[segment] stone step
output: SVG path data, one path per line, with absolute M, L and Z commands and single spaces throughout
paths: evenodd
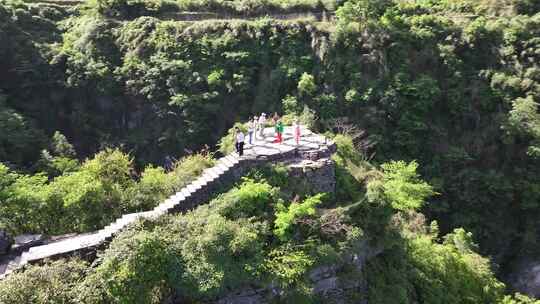
M 202 188 L 206 186 L 207 182 L 199 178 L 199 179 L 196 180 L 191 184 L 196 187 Z
M 219 178 L 214 176 L 208 175 L 203 175 L 199 178 L 205 181 L 207 185 L 208 184 L 209 184 L 213 182 Z
M 231 153 L 233 154 L 229 154 L 226 156 L 225 157 L 236 163 L 240 161 L 240 156 L 235 153 Z
M 217 179 L 218 178 L 221 176 L 222 171 L 218 171 L 217 169 L 211 168 L 211 170 L 207 170 L 204 174 L 205 175 L 210 176 Z
M 200 186 L 195 185 L 193 184 L 194 183 L 190 184 L 187 186 L 185 187 L 192 193 L 193 193 L 200 189 L 202 187 Z
M 185 187 L 181 189 L 180 192 L 185 198 L 189 198 L 191 196 L 192 192 L 191 192 Z
M 224 173 L 228 172 L 230 168 L 230 167 L 222 163 L 220 163 L 215 167 L 220 170 Z
M 172 201 L 162 203 L 153 209 L 156 210 L 167 210 L 173 208 L 175 205 L 180 204 L 181 200 L 175 201 L 177 200 L 170 200 Z
M 195 183 L 199 184 L 203 186 L 206 186 L 211 183 L 217 178 L 206 175 L 202 175 L 197 179 Z
M 185 199 L 185 196 L 180 192 L 175 193 L 172 197 L 172 198 L 178 202 L 179 202 Z
M 235 166 L 236 162 L 232 159 L 228 157 L 221 158 L 219 162 L 224 165 L 230 168 Z

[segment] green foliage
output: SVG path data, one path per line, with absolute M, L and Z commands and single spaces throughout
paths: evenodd
M 70 144 L 65 136 L 56 130 L 49 145 L 49 150 L 41 150 L 41 156 L 36 166 L 39 170 L 47 172 L 50 177 L 55 177 L 64 174 L 77 171 L 79 169 L 80 165 L 77 159 L 75 159 L 76 155 L 73 145 Z
M 62 260 L 49 263 L 43 266 L 31 266 L 23 273 L 15 273 L 0 282 L 0 303 L 11 304 L 26 304 L 31 303 L 40 304 L 63 303 L 71 303 L 71 301 L 76 295 L 75 286 L 83 280 L 88 268 L 87 264 L 78 260 L 73 260 L 67 261 Z
M 392 207 L 398 210 L 412 210 L 419 209 L 424 203 L 426 198 L 436 194 L 430 185 L 420 179 L 416 171 L 419 165 L 414 161 L 408 164 L 402 161 L 394 161 L 392 162 L 381 165 L 383 175 L 382 184 L 382 190 L 386 199 L 391 203 Z M 370 187 L 375 187 L 376 183 L 374 182 Z
M 73 145 L 70 144 L 65 136 L 58 131 L 56 131 L 53 136 L 52 139 L 51 146 L 50 144 L 51 151 L 53 155 L 62 157 L 67 158 L 72 158 L 76 156 L 76 153 L 74 149 Z
M 3 72 L 0 83 L 0 159 L 12 170 L 2 167 L 0 221 L 13 232 L 39 232 L 62 233 L 97 228 L 118 214 L 155 205 L 166 192 L 180 189 L 210 162 L 200 161 L 167 174 L 156 168 L 146 171 L 140 183 L 134 182 L 130 159 L 100 159 L 106 166 L 79 165 L 73 157 L 59 156 L 48 144 L 48 136 L 58 130 L 69 137 L 80 159 L 89 158 L 104 147 L 121 146 L 138 160 L 138 169 L 162 162 L 164 155 L 178 157 L 219 141 L 231 125 L 259 112 L 291 111 L 311 128 L 321 128 L 334 118 L 345 116 L 359 131 L 353 142 L 366 156 L 339 151 L 337 158 L 338 203 L 357 202 L 347 208 L 353 222 L 370 235 L 388 237 L 389 217 L 398 210 L 417 209 L 432 191 L 412 172 L 418 170 L 440 195 L 433 198 L 434 203 L 423 207 L 428 217 L 441 223 L 441 234 L 461 226 L 473 232 L 481 252 L 498 258 L 494 262 L 505 266 L 509 257 L 538 249 L 539 196 L 538 138 L 539 18 L 537 1 L 511 0 L 374 1 L 370 0 L 332 1 L 174 1 L 107 0 L 90 2 L 91 11 L 67 10 L 58 6 L 14 1 L 0 1 L 0 67 Z M 250 16 L 337 8 L 337 31 L 332 24 L 298 20 L 211 20 L 200 22 L 179 22 L 151 17 L 174 19 L 177 11 L 210 11 L 222 16 Z M 393 174 L 378 171 L 362 160 L 368 157 L 378 164 L 394 159 L 418 160 L 422 168 L 413 170 L 405 163 Z M 384 289 L 393 302 L 404 302 L 416 289 L 405 283 L 404 288 Z M 380 274 L 400 274 L 399 261 L 385 259 L 395 269 Z M 232 151 L 232 136 L 221 144 L 223 153 Z M 249 211 L 272 224 L 272 215 Z M 287 188 L 278 177 L 274 182 L 266 178 L 272 186 Z M 451 241 L 466 244 L 466 236 Z M 32 174 L 44 170 L 49 176 Z M 41 155 L 44 164 L 34 164 Z
M 540 303 L 540 301 L 539 300 L 535 300 L 524 295 L 517 293 L 512 296 L 506 296 L 498 303 L 503 304 L 536 304 Z
M 299 93 L 303 95 L 309 96 L 315 93 L 317 87 L 314 76 L 305 72 L 301 75 L 301 76 L 297 86 Z
M 504 290 L 504 285 L 497 281 L 490 269 L 489 261 L 477 255 L 476 253 L 449 245 L 430 244 L 431 241 L 425 238 L 419 238 L 411 243 L 411 250 L 412 264 L 419 270 L 414 275 L 414 281 L 419 291 L 421 298 L 430 303 L 494 303 L 501 295 Z
M 19 113 L 5 106 L 3 99 L 2 91 L 0 89 L 0 128 L 2 131 L 0 134 L 0 159 L 21 165 L 36 159 L 39 148 L 44 145 L 44 134 L 39 130 L 35 128 L 29 120 Z
M 384 14 L 385 10 L 392 5 L 392 0 L 349 0 L 344 2 L 342 6 L 336 11 L 336 15 L 340 24 L 345 25 L 350 25 L 351 22 L 366 21 L 372 18 L 377 18 Z
M 489 261 L 468 248 L 457 247 L 452 243 L 438 244 L 430 237 L 424 235 L 414 237 L 407 241 L 407 251 L 398 251 L 377 258 L 368 264 L 368 280 L 372 286 L 369 292 L 369 300 L 379 303 L 394 303 L 398 298 L 400 303 L 414 303 L 418 301 L 425 303 L 497 303 L 503 297 L 504 285 L 497 280 L 490 268 Z M 447 239 L 456 239 L 457 236 L 447 236 Z M 461 235 L 468 235 L 463 231 L 457 231 Z
M 133 168 L 133 162 L 130 156 L 117 149 L 107 149 L 95 155 L 93 159 L 87 160 L 82 166 L 82 171 L 85 171 L 91 174 L 98 179 L 108 184 L 105 187 L 112 188 L 126 188 L 132 183 L 131 176 Z
M 137 183 L 133 178 L 133 165 L 131 157 L 117 149 L 106 149 L 83 163 L 80 167 L 76 161 L 65 157 L 55 157 L 51 159 L 49 167 L 57 170 L 58 176 L 49 181 L 44 174 L 28 175 L 12 173 L 5 165 L 0 166 L 0 197 L 4 203 L 0 205 L 0 225 L 15 233 L 25 233 L 29 232 L 59 234 L 63 233 L 92 231 L 103 227 L 124 213 L 149 210 L 161 202 L 175 191 L 179 190 L 199 176 L 205 168 L 212 166 L 213 161 L 209 155 L 196 154 L 184 158 L 176 163 L 175 168 L 169 173 L 158 167 L 148 166 Z
M 338 134 L 332 140 L 336 143 L 337 147 L 336 154 L 331 157 L 336 163 L 336 195 L 338 200 L 351 201 L 359 200 L 362 189 L 360 183 L 364 181 L 370 174 L 371 169 L 364 170 L 363 156 L 355 148 L 352 138 L 346 135 Z
M 513 3 L 515 7 L 515 9 L 518 14 L 522 14 L 533 15 L 539 12 L 540 12 L 540 3 L 537 2 L 539 1 L 531 0 L 514 0 Z
M 49 194 L 46 188 L 47 177 L 41 174 L 32 176 L 28 175 L 22 175 L 10 172 L 6 166 L 0 164 L 0 198 L 2 198 L 2 203 L 0 206 L 0 226 L 5 228 L 13 234 L 18 234 L 28 232 L 34 232 L 45 231 L 54 227 L 53 222 L 56 219 L 45 216 L 48 207 L 43 202 L 47 200 Z
M 294 114 L 299 112 L 299 106 L 297 98 L 293 96 L 287 95 L 282 101 L 282 103 L 283 109 L 286 114 Z
M 293 202 L 287 207 L 282 203 L 278 203 L 276 206 L 276 218 L 274 224 L 275 226 L 274 233 L 280 240 L 284 242 L 290 239 L 292 233 L 291 229 L 299 218 L 316 215 L 316 206 L 320 204 L 323 194 L 319 194 L 314 196 L 307 198 L 301 203 Z
M 164 1 L 160 0 L 92 0 L 86 5 L 88 9 L 94 10 L 108 17 L 127 18 L 131 18 L 138 17 L 142 15 L 149 15 L 154 14 L 160 10 L 164 4 Z
M 147 222 L 140 223 L 114 240 L 111 245 L 102 255 L 100 265 L 80 284 L 78 300 L 82 303 L 100 303 L 112 301 L 122 303 L 160 303 L 173 292 L 179 292 L 183 298 L 197 300 L 206 300 L 252 281 L 259 276 L 259 265 L 263 262 L 267 231 L 264 223 L 252 221 L 242 217 L 228 219 L 219 214 L 219 208 L 215 208 L 215 204 L 222 204 L 224 200 L 218 199 L 210 204 L 214 207 L 203 206 L 188 214 L 162 219 L 158 224 Z M 241 188 L 230 191 L 229 196 L 237 196 Z M 246 190 L 252 189 L 250 185 L 245 185 L 244 195 L 249 195 Z
M 77 303 L 93 304 L 110 302 L 121 303 L 161 303 L 162 299 L 169 295 L 171 286 L 180 279 L 181 260 L 178 254 L 178 248 L 169 245 L 164 236 L 154 232 L 140 231 L 131 231 L 116 239 L 104 254 L 102 263 L 78 286 Z
M 288 170 L 287 166 L 280 164 L 271 164 L 269 165 L 265 165 L 258 168 L 252 170 L 247 174 L 245 178 L 253 180 L 257 182 L 265 182 L 274 187 L 279 187 L 284 189 L 291 185 L 289 182 Z
M 173 182 L 174 180 L 171 175 L 166 174 L 163 168 L 159 167 L 147 166 L 143 172 L 140 180 L 135 187 L 132 188 L 133 193 L 133 197 L 130 198 L 130 208 L 133 210 L 138 210 L 140 211 L 149 210 L 155 207 L 166 199 L 173 191 Z M 182 183 L 187 183 L 190 178 L 184 177 Z
M 307 271 L 316 263 L 313 257 L 299 248 L 295 248 L 289 245 L 284 245 L 270 251 L 264 262 L 264 266 L 272 276 L 276 277 L 282 285 L 282 287 L 288 287 L 302 280 Z
M 245 217 L 245 218 L 261 216 L 272 210 L 272 205 L 277 196 L 277 191 L 265 182 L 256 182 L 247 178 L 242 184 L 218 198 L 217 201 L 212 202 L 210 206 L 216 208 L 220 215 L 232 219 Z
M 169 174 L 170 182 L 174 191 L 180 191 L 184 187 L 193 181 L 202 174 L 203 170 L 213 166 L 214 162 L 212 155 L 208 154 L 202 154 L 198 153 L 196 154 L 190 155 L 183 158 L 176 162 L 173 170 Z
M 531 143 L 532 145 L 528 147 L 528 153 L 534 157 L 540 156 L 538 152 L 540 148 L 540 114 L 538 114 L 538 105 L 534 100 L 532 96 L 528 96 L 525 98 L 519 98 L 512 102 L 512 110 L 509 111 L 508 123 L 510 131 L 515 133 L 519 136 L 531 137 L 532 139 Z
M 338 134 L 332 140 L 336 143 L 337 147 L 337 153 L 335 159 L 338 164 L 343 165 L 347 165 L 347 162 L 351 162 L 356 165 L 360 164 L 361 160 L 361 155 L 356 149 L 353 142 L 352 138 L 349 136 Z
M 236 288 L 254 279 L 258 266 L 262 261 L 262 250 L 264 242 L 260 231 L 262 227 L 247 220 L 241 219 L 234 221 L 229 220 L 219 215 L 211 215 L 206 218 L 193 214 L 187 219 L 185 231 L 189 236 L 183 243 L 181 248 L 183 257 L 185 261 L 185 270 L 183 277 L 186 292 L 193 297 L 204 298 L 211 297 L 224 291 Z

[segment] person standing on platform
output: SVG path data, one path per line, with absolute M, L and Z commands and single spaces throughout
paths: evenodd
M 257 135 L 259 128 L 259 117 L 255 116 L 253 117 L 254 127 L 254 139 L 257 140 Z
M 266 113 L 262 113 L 260 117 L 259 118 L 259 134 L 262 140 L 263 138 L 264 140 L 264 132 L 266 121 Z
M 299 144 L 299 143 L 301 135 L 301 129 L 300 124 L 298 120 L 295 120 L 294 127 L 294 135 L 297 147 Z
M 235 129 L 235 142 L 236 152 L 237 152 L 239 156 L 243 156 L 244 145 L 245 137 L 244 133 L 237 127 Z
M 255 129 L 256 121 L 255 123 L 256 118 L 254 116 L 254 118 L 249 120 L 248 123 L 248 142 L 251 146 L 252 143 L 252 140 Z
M 276 124 L 275 131 L 276 129 L 276 138 L 275 142 L 280 143 L 282 143 L 283 139 L 283 135 L 284 127 L 283 122 L 282 124 L 281 120 L 278 120 Z
M 275 133 L 276 138 L 277 136 L 277 125 L 279 118 L 279 116 L 276 111 L 272 117 L 272 124 L 274 127 L 276 135 Z

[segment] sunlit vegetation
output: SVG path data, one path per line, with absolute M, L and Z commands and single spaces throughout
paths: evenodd
M 30 233 L 61 234 L 101 229 L 122 214 L 150 209 L 187 184 L 213 163 L 211 155 L 196 153 L 207 148 L 225 153 L 232 151 L 231 127 L 255 114 L 279 112 L 288 124 L 296 117 L 316 131 L 327 134 L 339 145 L 335 156 L 337 189 L 334 195 L 304 195 L 287 180 L 287 169 L 280 166 L 259 169 L 230 189 L 190 213 L 140 223 L 116 238 L 92 265 L 74 259 L 31 267 L 0 282 L 0 303 L 160 303 L 172 297 L 197 303 L 211 301 L 251 284 L 254 288 L 279 287 L 278 301 L 301 303 L 325 302 L 314 290 L 308 274 L 322 265 L 338 265 L 340 278 L 367 282 L 367 293 L 349 295 L 352 303 L 360 298 L 372 303 L 538 303 L 509 289 L 501 281 L 517 256 L 536 257 L 540 251 L 540 116 L 538 107 L 540 92 L 540 17 L 538 0 L 466 0 L 230 1 L 92 0 L 71 8 L 34 1 L 0 0 L 0 228 L 12 234 Z M 184 12 L 211 12 L 235 18 L 323 11 L 336 13 L 334 22 L 262 19 L 240 20 L 175 21 L 173 15 Z M 343 256 L 368 248 L 381 248 L 381 253 L 368 261 L 363 273 L 356 272 Z M 163 168 L 165 156 L 180 159 L 170 171 Z

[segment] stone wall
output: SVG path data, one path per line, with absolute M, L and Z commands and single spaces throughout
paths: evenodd
M 301 159 L 291 162 L 284 163 L 288 166 L 289 172 L 289 176 L 304 183 L 308 194 L 325 193 L 335 193 L 336 188 L 335 169 L 335 162 L 329 158 L 323 158 L 316 160 L 311 160 Z

